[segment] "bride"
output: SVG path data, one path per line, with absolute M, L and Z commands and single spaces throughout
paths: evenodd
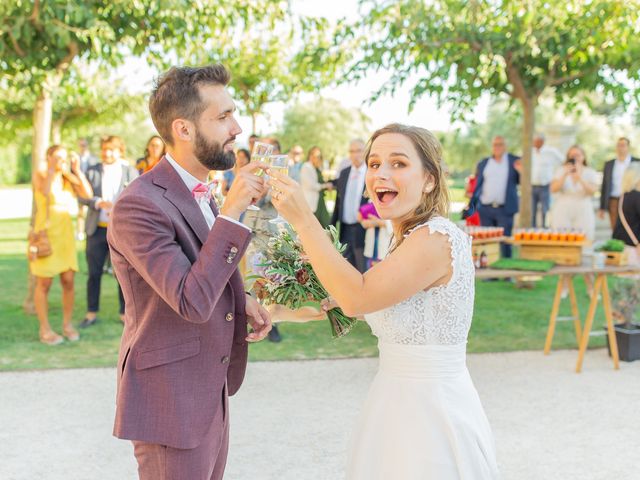
M 441 147 L 433 134 L 423 128 L 392 124 L 375 132 L 368 143 L 365 157 L 367 162 L 366 189 L 382 219 L 392 220 L 395 241 L 387 258 L 362 275 L 334 249 L 308 205 L 300 187 L 295 181 L 274 171 L 270 172 L 274 206 L 294 227 L 314 269 L 325 288 L 345 313 L 351 316 L 364 315 L 378 341 L 380 355 L 378 372 L 370 389 L 353 439 L 347 474 L 348 480 L 496 479 L 498 473 L 491 430 L 465 363 L 467 336 L 472 318 L 474 297 L 474 270 L 469 237 L 448 220 L 448 191 L 441 167 Z

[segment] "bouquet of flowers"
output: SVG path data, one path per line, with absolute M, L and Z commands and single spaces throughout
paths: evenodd
M 287 225 L 269 239 L 265 249 L 256 253 L 251 260 L 251 266 L 254 274 L 247 278 L 255 280 L 254 288 L 260 300 L 265 303 L 283 305 L 291 309 L 296 310 L 304 306 L 314 305 L 319 308 L 321 301 L 329 297 L 328 293 L 319 281 L 302 248 L 292 229 Z M 346 335 L 355 324 L 356 320 L 345 315 L 340 308 L 332 308 L 327 313 L 334 339 Z M 343 252 L 346 247 L 339 242 L 337 230 L 331 225 L 326 231 L 338 251 Z

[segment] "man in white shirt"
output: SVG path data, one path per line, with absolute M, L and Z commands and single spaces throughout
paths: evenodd
M 514 217 L 519 208 L 518 189 L 521 167 L 520 158 L 508 152 L 505 137 L 497 136 L 492 139 L 492 155 L 481 160 L 478 164 L 476 170 L 477 185 L 469 203 L 477 208 L 482 226 L 502 227 L 506 236 L 510 236 L 513 227 Z M 501 255 L 505 258 L 512 257 L 511 244 L 501 244 Z
M 620 137 L 616 144 L 616 158 L 606 162 L 604 166 L 603 180 L 601 188 L 599 217 L 604 219 L 605 213 L 609 213 L 610 223 L 612 230 L 614 229 L 618 218 L 618 206 L 619 198 L 622 192 L 622 178 L 627 168 L 631 163 L 640 159 L 630 156 L 630 140 L 625 137 Z
M 86 176 L 93 190 L 94 196 L 90 200 L 79 199 L 80 203 L 87 207 L 88 211 L 85 223 L 86 243 L 86 258 L 88 270 L 87 287 L 87 312 L 79 327 L 84 328 L 92 325 L 97 322 L 100 304 L 101 282 L 104 266 L 109 254 L 109 249 L 106 236 L 112 208 L 121 192 L 138 174 L 134 168 L 121 160 L 124 145 L 123 140 L 116 136 L 109 136 L 102 139 L 101 144 L 101 163 L 91 166 L 87 169 Z M 122 291 L 118 284 L 119 312 L 122 321 L 125 307 Z
M 365 230 L 358 221 L 358 212 L 361 205 L 367 201 L 364 195 L 366 168 L 367 168 L 364 157 L 365 143 L 360 139 L 353 139 L 349 147 L 349 154 L 351 165 L 340 172 L 339 178 L 335 181 L 337 194 L 335 206 L 331 222 L 335 226 L 339 226 L 341 242 L 348 246 L 343 254 L 347 260 L 361 272 L 365 271 L 365 261 L 363 252 L 365 240 Z
M 89 149 L 89 141 L 85 138 L 78 139 L 78 154 L 80 161 L 80 170 L 86 175 L 88 168 L 99 163 L 99 159 L 91 153 Z M 83 241 L 86 237 L 85 232 L 85 221 L 87 214 L 87 206 L 85 205 L 79 204 L 76 225 L 76 238 Z
M 532 188 L 532 227 L 536 228 L 538 224 L 537 220 L 539 208 L 541 212 L 541 224 L 542 228 L 546 228 L 546 218 L 550 203 L 550 184 L 556 170 L 562 163 L 563 158 L 559 151 L 552 147 L 544 145 L 545 139 L 543 133 L 536 133 L 533 140 L 531 180 Z

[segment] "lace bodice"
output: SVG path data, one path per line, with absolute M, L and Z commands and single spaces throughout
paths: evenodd
M 447 236 L 451 246 L 452 277 L 448 283 L 418 293 L 395 305 L 365 316 L 374 334 L 382 341 L 389 343 L 423 345 L 453 345 L 466 342 L 467 336 L 472 321 L 475 286 L 475 274 L 471 251 L 471 238 L 449 220 L 443 217 L 434 217 L 424 224 L 418 225 L 409 234 L 419 228 L 428 227 L 432 233 L 437 232 Z

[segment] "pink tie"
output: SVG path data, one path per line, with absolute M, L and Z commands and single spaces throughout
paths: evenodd
M 209 201 L 212 196 L 212 191 L 215 187 L 218 181 L 214 180 L 206 184 L 198 183 L 192 190 L 192 194 L 195 199 L 199 200 L 203 198 Z

